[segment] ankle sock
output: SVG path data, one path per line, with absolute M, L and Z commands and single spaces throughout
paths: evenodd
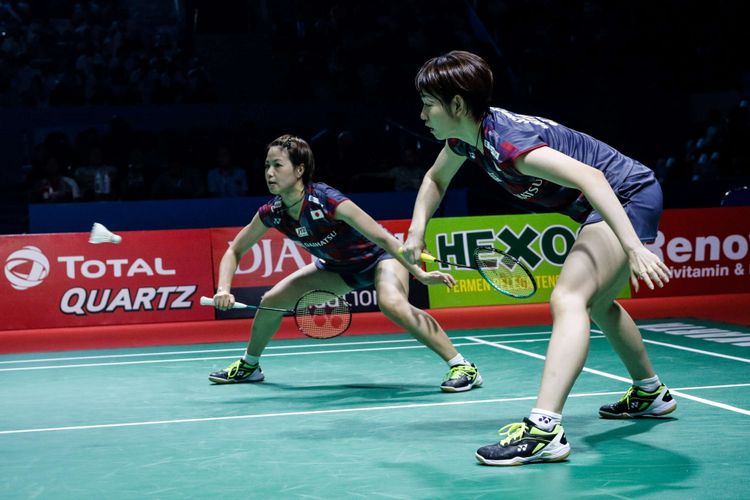
M 470 364 L 460 353 L 446 362 L 451 367 L 459 365 L 466 365 Z
M 252 356 L 246 353 L 244 354 L 242 358 L 245 362 L 251 365 L 258 365 L 259 363 L 260 356 Z
M 633 380 L 633 385 L 647 392 L 653 392 L 657 390 L 661 386 L 661 382 L 657 374 L 650 378 L 639 380 Z
M 537 408 L 532 408 L 529 418 L 537 427 L 546 431 L 552 431 L 556 425 L 561 423 L 562 415 L 560 414 Z

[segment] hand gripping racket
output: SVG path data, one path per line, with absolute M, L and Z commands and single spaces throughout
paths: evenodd
M 321 290 L 314 290 L 306 293 L 297 301 L 293 309 L 287 309 L 250 305 L 239 302 L 234 303 L 233 309 L 251 309 L 275 311 L 293 315 L 296 326 L 306 336 L 318 339 L 332 338 L 342 334 L 349 328 L 352 318 L 350 306 L 344 299 L 333 293 Z M 200 304 L 206 306 L 214 306 L 214 299 L 205 296 L 200 298 Z
M 508 296 L 515 298 L 527 298 L 533 295 L 537 289 L 537 284 L 531 272 L 526 266 L 513 256 L 490 246 L 480 246 L 475 249 L 472 260 L 472 265 L 463 265 L 437 259 L 428 253 L 422 253 L 420 257 L 422 261 L 439 263 L 450 266 L 477 270 L 486 281 L 496 290 Z

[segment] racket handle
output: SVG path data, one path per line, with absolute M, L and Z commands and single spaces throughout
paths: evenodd
M 427 253 L 421 253 L 420 256 L 420 260 L 424 262 L 435 262 L 436 258 L 433 256 Z M 403 246 L 399 248 L 399 252 L 403 255 L 404 250 Z
M 420 255 L 420 259 L 424 262 L 435 262 L 436 260 L 437 259 L 433 256 L 429 254 L 425 253 L 421 253 Z
M 201 296 L 199 301 L 200 305 L 205 306 L 215 306 L 214 300 L 211 298 L 205 296 Z M 235 309 L 240 309 L 247 308 L 249 307 L 245 304 L 240 302 L 235 302 L 232 308 Z

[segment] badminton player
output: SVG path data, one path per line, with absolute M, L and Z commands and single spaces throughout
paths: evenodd
M 599 414 L 606 419 L 665 415 L 675 410 L 676 403 L 653 369 L 636 324 L 614 299 L 629 277 L 637 293 L 640 279 L 648 288 L 661 287 L 669 280 L 669 269 L 642 244 L 655 239 L 662 206 L 662 193 L 652 171 L 602 142 L 545 118 L 527 116 L 489 106 L 494 78 L 486 61 L 471 53 L 456 51 L 426 61 L 414 80 L 422 101 L 421 117 L 434 136 L 446 143 L 421 184 L 404 250 L 408 260 L 415 263 L 424 247 L 425 228 L 454 176 L 467 158 L 482 169 L 520 205 L 530 211 L 555 211 L 566 214 L 583 225 L 565 261 L 550 300 L 553 328 L 536 405 L 522 422 L 506 425 L 500 432 L 506 436 L 498 443 L 480 448 L 475 456 L 482 464 L 505 465 L 564 460 L 571 451 L 561 424 L 563 405 L 587 358 L 591 319 L 603 331 L 633 379 L 633 385 L 619 401 L 601 407 Z
M 387 317 L 406 330 L 446 361 L 450 368 L 440 387 L 444 392 L 464 392 L 481 385 L 482 379 L 475 366 L 459 354 L 441 327 L 429 314 L 408 303 L 409 271 L 424 285 L 444 284 L 451 287 L 456 283 L 451 275 L 435 271 L 426 272 L 414 264 L 409 264 L 399 252 L 400 242 L 354 203 L 335 189 L 323 183 L 312 182 L 314 167 L 313 153 L 307 142 L 297 137 L 286 135 L 274 140 L 266 149 L 265 178 L 269 191 L 276 197 L 260 208 L 250 223 L 238 233 L 220 262 L 218 289 L 213 299 L 216 307 L 222 310 L 230 309 L 235 300 L 230 292 L 231 282 L 240 258 L 272 227 L 305 248 L 316 257 L 314 261 L 283 279 L 262 297 L 261 306 L 288 309 L 307 291 L 320 288 L 342 296 L 352 290 L 375 285 L 379 307 Z M 215 383 L 259 382 L 265 379 L 258 362 L 267 344 L 280 325 L 283 314 L 266 310 L 258 310 L 253 322 L 250 340 L 244 356 L 224 369 L 209 375 L 209 380 Z

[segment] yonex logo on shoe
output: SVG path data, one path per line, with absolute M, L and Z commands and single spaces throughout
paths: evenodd
M 520 452 L 526 451 L 528 447 L 528 444 L 517 445 L 517 451 Z

